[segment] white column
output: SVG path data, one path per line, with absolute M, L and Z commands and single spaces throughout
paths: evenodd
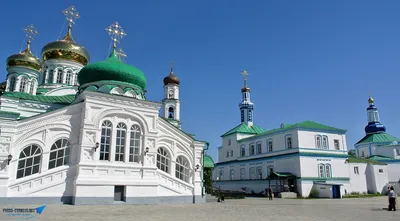
M 116 137 L 117 124 L 114 120 L 113 124 L 110 141 L 110 145 L 109 160 L 110 162 L 114 162 L 115 160 L 115 151 L 116 153 L 115 149 L 116 141 L 115 143 Z
M 19 79 L 17 76 L 14 90 L 14 92 L 19 92 L 20 85 L 21 81 L 21 80 L 20 76 Z
M 31 84 L 33 83 L 31 79 L 30 81 L 28 80 L 26 81 L 27 83 L 25 87 L 25 92 L 29 94 L 30 92 Z
M 125 147 L 124 152 L 125 150 L 124 155 L 124 161 L 125 163 L 129 163 L 130 146 L 130 128 L 127 128 L 126 133 Z

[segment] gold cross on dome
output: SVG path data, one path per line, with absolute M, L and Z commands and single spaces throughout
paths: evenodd
M 28 41 L 34 40 L 34 38 L 38 33 L 38 31 L 36 27 L 32 24 L 23 29 L 25 33 L 27 38 L 28 38 Z
M 62 11 L 66 18 L 69 23 L 70 26 L 75 23 L 74 21 L 79 18 L 80 18 L 80 15 L 78 11 L 76 11 L 76 9 L 73 5 L 71 6 L 66 9 Z
M 174 66 L 174 61 L 172 59 L 171 64 L 171 72 L 173 72 Z
M 111 38 L 114 43 L 113 44 L 114 48 L 116 48 L 116 43 L 118 42 L 119 44 L 120 39 L 127 35 L 124 31 L 120 24 L 117 22 L 115 22 L 105 29 L 107 31 Z
M 247 71 L 245 70 L 244 70 L 240 73 L 243 75 L 244 79 L 244 87 L 247 87 L 247 76 L 249 75 Z

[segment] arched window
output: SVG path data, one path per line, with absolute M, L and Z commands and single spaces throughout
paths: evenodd
M 20 81 L 20 85 L 19 92 L 25 92 L 27 86 L 28 80 L 24 77 L 22 77 Z
M 130 135 L 130 147 L 129 158 L 129 162 L 139 162 L 140 143 L 141 134 L 140 129 L 141 128 L 137 125 L 132 125 Z
M 240 171 L 240 179 L 243 180 L 245 179 L 245 168 L 241 168 Z
M 41 84 L 45 84 L 45 82 L 47 74 L 47 68 L 49 67 L 44 67 L 42 74 L 42 78 L 39 80 L 41 80 Z
M 255 169 L 256 168 L 252 167 L 249 169 L 249 174 L 250 178 L 249 176 L 250 179 L 255 179 Z
M 257 152 L 255 153 L 260 154 L 261 154 L 262 150 L 261 142 L 257 142 L 256 146 L 256 150 Z
M 123 123 L 118 123 L 116 131 L 116 148 L 115 157 L 115 161 L 124 161 L 125 146 L 126 136 L 126 125 Z
M 267 173 L 268 177 L 272 175 L 270 174 L 273 174 L 274 171 L 273 166 L 268 166 L 267 169 Z
M 287 149 L 291 149 L 292 147 L 292 139 L 291 135 L 287 135 L 286 138 L 286 147 Z
M 10 80 L 9 87 L 9 91 L 13 92 L 15 89 L 15 80 L 16 82 L 15 77 L 11 77 Z
M 318 135 L 316 137 L 316 146 L 319 150 L 321 147 L 321 137 L 322 136 Z
M 257 177 L 258 179 L 262 179 L 262 167 L 257 167 Z
M 235 173 L 234 169 L 231 169 L 230 172 L 230 180 L 235 180 Z
M 47 82 L 49 83 L 53 83 L 54 81 L 54 70 L 50 70 L 48 75 L 48 79 Z
M 268 152 L 273 152 L 273 140 L 271 139 L 270 138 L 267 142 L 268 148 Z
M 163 148 L 158 148 L 157 155 L 157 168 L 167 173 L 169 173 L 169 165 L 170 157 L 167 151 Z
M 56 83 L 62 83 L 62 76 L 63 78 L 62 74 L 63 72 L 60 68 L 57 72 L 57 76 Z
M 20 178 L 34 174 L 38 173 L 40 169 L 41 153 L 42 155 L 41 149 L 36 145 L 30 145 L 22 150 L 19 156 L 18 166 L 17 175 L 16 179 Z
M 74 85 L 78 85 L 78 76 L 76 73 L 74 76 Z
M 189 162 L 185 157 L 181 156 L 178 156 L 176 160 L 176 176 L 177 178 L 186 182 L 189 182 Z
M 72 71 L 70 70 L 68 70 L 66 74 L 66 84 L 71 85 L 71 83 Z
M 69 163 L 70 149 L 70 145 L 67 139 L 58 139 L 52 146 L 50 152 L 50 156 L 48 168 L 49 169 L 55 168 L 60 166 L 65 165 Z
M 254 155 L 255 153 L 255 148 L 254 144 L 250 144 L 249 155 Z
M 241 145 L 241 155 L 242 157 L 245 156 L 245 145 Z
M 323 136 L 322 139 L 322 143 L 323 149 L 328 149 L 328 137 L 327 136 Z
M 112 123 L 109 121 L 105 121 L 102 124 L 101 131 L 101 135 L 100 154 L 100 160 L 109 160 L 110 147 L 111 135 L 112 127 Z
M 331 165 L 330 164 L 326 164 L 325 167 L 325 177 L 327 178 L 331 178 L 331 171 L 332 173 L 331 169 Z
M 30 94 L 33 94 L 34 89 L 36 86 L 36 82 L 37 84 L 36 80 L 32 80 L 30 87 Z
M 319 177 L 323 178 L 324 176 L 325 178 L 325 169 L 324 164 L 319 164 L 318 167 Z
M 169 107 L 168 110 L 168 118 L 170 119 L 174 119 L 174 108 L 173 107 Z
M 222 181 L 224 177 L 224 173 L 223 170 L 220 170 L 219 173 L 219 180 Z

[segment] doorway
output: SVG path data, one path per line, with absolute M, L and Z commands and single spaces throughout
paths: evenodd
M 332 185 L 332 198 L 341 198 L 340 187 L 339 185 Z
M 124 201 L 124 197 L 125 193 L 124 195 L 125 186 L 115 186 L 114 189 L 114 201 Z

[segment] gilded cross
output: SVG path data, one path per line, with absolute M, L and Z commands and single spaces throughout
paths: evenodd
M 127 35 L 124 31 L 120 24 L 117 22 L 115 22 L 105 29 L 107 31 L 111 38 L 114 43 L 113 44 L 114 48 L 116 48 L 116 43 L 118 42 L 119 44 L 120 39 Z
M 80 18 L 80 15 L 78 11 L 76 11 L 76 9 L 73 5 L 71 6 L 66 9 L 62 11 L 66 18 L 69 23 L 70 26 L 75 23 L 74 21 L 79 18 Z
M 174 61 L 172 59 L 171 64 L 171 72 L 173 72 L 174 66 Z
M 240 73 L 243 75 L 244 79 L 244 87 L 247 87 L 247 76 L 249 75 L 247 71 L 245 70 Z
M 34 38 L 38 33 L 38 29 L 37 31 L 36 27 L 32 24 L 23 29 L 25 33 L 27 38 L 28 38 L 28 41 L 34 40 Z

